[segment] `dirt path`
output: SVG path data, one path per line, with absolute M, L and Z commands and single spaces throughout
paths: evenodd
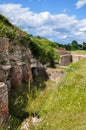
M 86 58 L 86 54 L 72 54 L 73 59 L 72 57 L 73 61 L 73 62 L 77 62 L 81 59 Z
M 46 73 L 48 74 L 49 79 L 55 82 L 56 83 L 58 83 L 64 74 L 65 70 L 65 68 L 61 67 L 59 67 L 55 69 L 49 68 L 46 69 Z

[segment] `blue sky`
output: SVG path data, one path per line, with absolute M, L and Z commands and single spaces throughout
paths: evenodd
M 86 8 L 86 0 L 2 0 L 2 1 L 0 0 L 0 13 L 7 17 L 12 23 L 17 25 L 18 26 L 22 29 L 26 31 L 31 34 L 35 35 L 39 35 L 46 38 L 50 39 L 50 40 L 62 43 L 68 43 L 72 41 L 72 40 L 76 40 L 80 43 L 83 43 L 81 42 L 86 41 L 86 14 L 85 16 Z

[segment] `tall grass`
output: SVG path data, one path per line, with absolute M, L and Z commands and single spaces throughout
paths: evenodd
M 41 102 L 45 103 L 40 106 L 40 110 L 39 111 L 39 107 L 38 108 L 39 112 L 40 111 L 40 117 L 42 117 L 44 118 L 43 122 L 37 127 L 32 129 L 35 130 L 86 130 L 86 59 L 85 59 L 75 64 L 73 64 L 69 66 L 65 75 L 61 82 L 59 83 L 60 84 L 53 89 L 55 90 L 47 91 L 49 93 L 43 93 L 45 94 L 41 95 L 42 97 L 40 101 Z M 33 106 L 38 104 L 40 97 L 34 101 L 35 103 Z M 44 102 L 42 101 L 43 99 L 44 101 Z M 46 96 L 47 94 L 47 98 Z M 46 114 L 43 114 L 44 113 Z

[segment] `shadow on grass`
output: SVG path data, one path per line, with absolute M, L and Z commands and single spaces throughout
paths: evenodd
M 34 79 L 33 83 L 27 82 L 29 83 L 22 83 L 24 84 L 20 87 L 17 87 L 11 90 L 11 92 L 9 94 L 9 107 L 10 119 L 9 117 L 10 130 L 17 130 L 17 129 L 21 124 L 23 121 L 23 120 L 32 115 L 33 117 L 33 113 L 29 113 L 29 109 L 28 109 L 31 102 L 31 101 L 35 99 L 37 95 L 37 90 L 38 92 L 40 88 L 40 91 L 42 91 L 46 88 L 46 84 L 44 83 L 48 80 L 48 76 L 45 73 L 45 71 L 44 74 L 34 77 Z M 43 73 L 43 72 L 39 72 L 42 73 Z
M 9 110 L 10 116 L 9 123 L 12 130 L 16 130 L 16 129 L 21 123 L 25 118 L 29 116 L 29 114 L 30 113 L 26 112 L 26 106 L 28 103 L 28 95 L 29 93 L 28 86 L 25 82 L 22 87 L 17 87 L 11 90 L 10 94 L 9 95 Z

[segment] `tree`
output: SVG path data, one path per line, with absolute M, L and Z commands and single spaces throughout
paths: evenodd
M 78 42 L 75 40 L 73 40 L 71 44 L 71 50 L 78 50 L 79 49 Z
M 65 44 L 64 46 L 66 50 L 71 51 L 71 46 L 68 42 L 68 44 Z
M 86 42 L 83 42 L 82 45 L 82 49 L 85 50 L 86 50 Z

